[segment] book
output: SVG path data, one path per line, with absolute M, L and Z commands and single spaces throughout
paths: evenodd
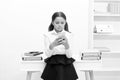
M 102 56 L 97 54 L 95 55 L 92 54 L 90 55 L 83 54 L 82 57 L 97 57 Z
M 101 56 L 97 56 L 99 57 L 81 57 L 81 60 L 101 60 Z
M 82 56 L 100 56 L 101 55 L 100 51 L 99 53 L 95 53 L 90 52 L 86 53 L 82 53 Z
M 43 54 L 43 52 L 33 51 L 32 52 L 24 53 L 24 56 L 36 56 L 42 54 Z
M 43 60 L 43 57 L 41 56 L 23 56 L 22 59 L 24 61 L 39 61 Z

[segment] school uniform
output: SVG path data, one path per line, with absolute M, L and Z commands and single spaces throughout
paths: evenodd
M 45 53 L 48 58 L 45 59 L 46 65 L 41 76 L 42 79 L 47 80 L 76 80 L 78 77 L 74 67 L 73 62 L 76 61 L 72 58 L 73 48 L 73 35 L 70 33 L 66 31 L 61 31 L 63 32 L 56 33 L 54 29 L 53 31 L 51 31 L 44 35 L 45 52 Z M 67 37 L 69 46 L 70 46 L 69 49 L 65 49 L 64 45 L 62 45 L 62 44 L 55 47 L 51 50 L 49 49 L 49 45 L 57 38 L 60 36 L 61 36 L 64 35 Z

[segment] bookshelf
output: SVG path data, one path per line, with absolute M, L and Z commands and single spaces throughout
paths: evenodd
M 106 47 L 110 49 L 110 53 L 109 51 L 108 54 L 115 53 L 116 53 L 116 50 L 119 55 L 120 53 L 119 47 L 120 43 L 120 0 L 94 0 L 93 17 L 94 25 L 93 27 L 98 24 L 99 26 L 99 24 L 108 25 L 112 25 L 113 29 L 113 32 L 111 33 L 93 33 L 93 47 Z M 100 6 L 100 7 L 98 6 L 99 4 Z M 112 5 L 112 7 L 109 6 Z M 96 7 L 97 5 L 98 9 Z M 106 51 L 105 54 L 107 53 Z

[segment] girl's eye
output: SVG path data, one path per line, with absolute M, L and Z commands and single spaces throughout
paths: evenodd
M 61 22 L 61 24 L 64 24 L 64 22 Z
M 56 24 L 59 24 L 59 22 L 56 22 Z

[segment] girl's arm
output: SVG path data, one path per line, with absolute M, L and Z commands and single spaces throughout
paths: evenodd
M 46 56 L 48 57 L 53 56 L 51 55 L 55 52 L 51 49 L 50 50 L 50 45 L 51 43 L 49 39 L 45 34 L 44 37 L 44 48 Z
M 69 38 L 65 37 L 64 36 L 65 40 L 64 42 L 63 40 L 63 45 L 65 46 L 66 52 L 66 56 L 69 58 L 73 57 L 72 56 L 73 51 L 74 47 L 73 41 L 74 43 L 73 39 L 73 35 L 71 34 L 67 37 Z
M 73 49 L 74 49 L 73 46 L 73 37 L 72 36 L 69 38 L 68 39 L 69 48 L 67 49 L 66 50 L 66 55 L 69 59 L 70 58 L 72 57 Z

